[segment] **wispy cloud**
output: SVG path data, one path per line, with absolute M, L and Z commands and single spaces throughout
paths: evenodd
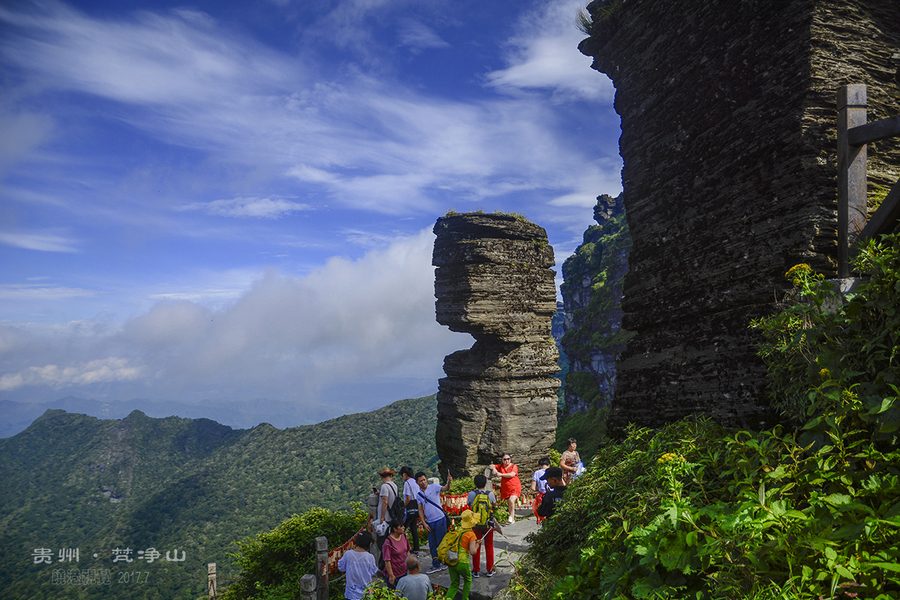
M 55 233 L 45 232 L 6 232 L 0 231 L 0 243 L 19 248 L 47 252 L 58 252 L 69 253 L 78 252 L 78 242 L 72 239 Z
M 294 212 L 312 210 L 313 206 L 284 198 L 235 198 L 227 200 L 216 200 L 204 203 L 194 203 L 178 206 L 175 210 L 188 211 L 201 211 L 216 215 L 231 217 L 250 217 L 274 219 Z
M 449 48 L 450 44 L 444 40 L 431 28 L 416 20 L 410 19 L 405 19 L 401 21 L 398 31 L 398 37 L 402 45 L 408 46 L 417 51 L 428 48 Z
M 501 98 L 456 102 L 423 94 L 390 79 L 371 77 L 357 71 L 343 72 L 339 79 L 308 79 L 297 58 L 270 50 L 218 26 L 201 13 L 180 11 L 166 15 L 143 13 L 131 21 L 100 21 L 53 3 L 49 12 L 27 18 L 5 10 L 0 16 L 19 26 L 6 44 L 0 45 L 8 59 L 40 77 L 46 86 L 91 94 L 131 105 L 139 110 L 122 111 L 117 117 L 167 142 L 199 149 L 246 170 L 272 169 L 270 177 L 287 176 L 320 188 L 323 199 L 357 209 L 392 214 L 417 214 L 445 209 L 449 192 L 457 197 L 488 198 L 517 190 L 542 190 L 565 187 L 568 174 L 595 169 L 554 131 L 555 117 L 543 103 L 529 98 Z M 594 89 L 597 81 L 585 67 L 572 66 L 574 35 L 540 30 L 556 15 L 548 9 L 536 24 L 516 38 L 521 46 L 508 70 L 490 74 L 492 85 Z M 239 201 L 213 199 L 186 205 L 235 216 L 252 207 Z M 403 19 L 409 41 L 415 31 L 420 45 L 439 44 L 423 24 Z M 271 204 L 267 216 L 281 213 Z M 262 199 L 270 194 L 251 194 Z
M 534 89 L 549 89 L 563 97 L 574 97 L 592 100 L 609 100 L 613 97 L 614 89 L 609 79 L 599 73 L 590 71 L 591 58 L 578 56 L 578 60 L 573 60 L 579 41 L 586 36 L 575 27 L 578 11 L 584 8 L 585 4 L 582 0 L 566 0 L 543 4 L 532 13 L 522 17 L 518 25 L 519 33 L 508 42 L 507 68 L 490 72 L 487 77 L 490 84 L 501 90 L 514 93 L 521 90 Z
M 30 367 L 18 373 L 0 375 L 0 391 L 9 391 L 25 386 L 49 386 L 55 389 L 59 389 L 70 386 L 79 386 L 133 380 L 141 376 L 141 370 L 129 365 L 127 360 L 119 358 L 109 358 L 105 359 L 67 365 L 48 364 L 38 367 Z
M 64 300 L 76 298 L 94 297 L 98 295 L 97 291 L 93 290 L 38 284 L 0 284 L 0 300 L 31 301 Z
M 200 99 L 214 104 L 221 94 L 241 95 L 244 83 L 251 88 L 262 84 L 287 86 L 287 81 L 294 81 L 300 66 L 286 62 L 284 57 L 232 31 L 226 31 L 205 13 L 181 9 L 166 15 L 141 11 L 133 20 L 91 18 L 59 2 L 48 0 L 37 4 L 37 10 L 28 12 L 0 9 L 0 19 L 12 26 L 0 47 L 5 57 L 34 74 L 42 74 L 42 85 L 65 90 L 76 90 L 119 101 L 150 106 L 195 103 Z

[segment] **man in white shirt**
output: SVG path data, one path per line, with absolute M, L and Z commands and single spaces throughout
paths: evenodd
M 437 557 L 437 549 L 441 541 L 447 532 L 446 517 L 441 505 L 440 494 L 449 490 L 452 478 L 448 472 L 446 485 L 442 486 L 438 483 L 429 484 L 425 473 L 420 471 L 415 476 L 420 489 L 417 493 L 417 498 L 421 520 L 428 535 L 429 548 L 432 556 L 432 568 L 425 572 L 430 574 L 446 568 Z

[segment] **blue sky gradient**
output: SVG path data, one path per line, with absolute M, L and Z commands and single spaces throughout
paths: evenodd
M 67 2 L 10 0 L 0 5 L 0 400 L 41 403 L 68 395 L 110 401 L 137 398 L 206 404 L 213 412 L 217 402 L 266 398 L 295 402 L 298 425 L 435 392 L 445 354 L 471 346 L 471 337 L 449 332 L 434 321 L 432 226 L 449 209 L 518 212 L 547 229 L 559 266 L 580 242 L 598 194 L 620 192 L 619 120 L 612 107 L 613 87 L 576 49 L 583 36 L 574 26 L 583 1 L 386 0 L 104 1 Z

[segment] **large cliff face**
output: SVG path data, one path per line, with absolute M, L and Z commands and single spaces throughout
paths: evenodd
M 802 261 L 827 274 L 834 273 L 836 254 L 836 191 L 835 108 L 837 87 L 851 82 L 869 85 L 869 120 L 900 113 L 898 79 L 891 55 L 900 51 L 900 4 L 893 0 L 750 0 L 743 1 L 631 0 L 623 3 L 600 1 L 588 5 L 596 25 L 579 49 L 595 59 L 592 67 L 610 76 L 617 88 L 615 106 L 622 119 L 623 194 L 633 245 L 624 288 L 624 327 L 637 333 L 619 360 L 617 387 L 609 422 L 613 433 L 630 422 L 653 426 L 690 414 L 707 413 L 729 424 L 756 424 L 767 415 L 760 403 L 764 375 L 748 325 L 751 318 L 771 312 L 786 269 Z M 900 154 L 885 143 L 869 147 L 871 189 L 896 179 Z M 616 3 L 611 18 L 600 15 Z
M 608 195 L 600 195 L 594 209 L 594 219 L 598 223 L 585 230 L 583 242 L 563 264 L 564 281 L 561 287 L 566 316 L 565 331 L 561 344 L 570 363 L 565 386 L 565 416 L 608 404 L 614 393 L 616 384 L 616 361 L 631 333 L 621 329 L 621 299 L 624 276 L 628 269 L 628 258 L 631 242 L 621 197 L 613 198 Z
M 473 474 L 507 451 L 519 465 L 535 466 L 555 439 L 558 380 L 551 376 L 559 370 L 557 347 L 551 333 L 551 319 L 556 310 L 553 249 L 548 244 L 544 229 L 512 215 L 468 213 L 440 217 L 434 228 L 436 238 L 433 256 L 437 321 L 454 331 L 472 334 L 476 341 L 471 349 L 448 355 L 443 365 L 447 376 L 439 381 L 436 442 L 442 470 L 447 468 L 455 475 Z

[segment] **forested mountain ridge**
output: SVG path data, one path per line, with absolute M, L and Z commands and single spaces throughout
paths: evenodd
M 385 465 L 397 469 L 403 463 L 430 473 L 437 462 L 435 447 L 436 399 L 432 397 L 403 400 L 373 412 L 349 415 L 314 425 L 279 430 L 265 423 L 249 430 L 235 430 L 206 419 L 150 418 L 137 410 L 122 420 L 103 420 L 62 411 L 48 411 L 21 434 L 0 441 L 0 531 L 2 535 L 0 585 L 5 598 L 98 598 L 113 595 L 118 598 L 197 598 L 205 589 L 206 562 L 217 562 L 226 577 L 233 542 L 275 526 L 288 517 L 318 505 L 337 511 L 363 500 L 379 480 L 375 473 Z M 59 570 L 110 570 L 110 583 L 59 579 Z M 127 571 L 145 572 L 144 582 L 117 582 L 117 574 Z M 154 549 L 162 554 L 153 564 L 138 559 L 138 553 Z M 114 549 L 132 549 L 132 562 L 114 561 Z M 78 549 L 78 559 L 60 560 L 60 550 Z M 37 558 L 39 548 L 52 551 L 52 561 Z M 167 550 L 172 557 L 185 555 L 184 562 L 165 560 Z

